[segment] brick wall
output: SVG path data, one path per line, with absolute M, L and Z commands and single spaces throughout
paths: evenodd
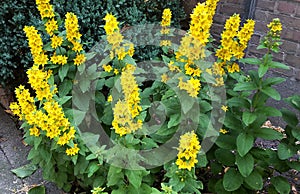
M 250 42 L 248 51 L 248 55 L 260 56 L 261 54 L 255 49 L 258 45 L 259 41 L 265 34 L 267 30 L 266 26 L 272 19 L 277 17 L 281 20 L 283 28 L 282 35 L 281 34 L 283 44 L 280 47 L 280 52 L 274 55 L 274 58 L 278 61 L 282 62 L 290 66 L 292 70 L 276 70 L 280 72 L 280 73 L 296 79 L 300 80 L 300 0 L 258 0 L 256 6 L 254 17 L 256 24 L 255 33 Z

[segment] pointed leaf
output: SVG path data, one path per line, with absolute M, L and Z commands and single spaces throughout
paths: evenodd
M 241 133 L 237 138 L 237 150 L 240 156 L 242 156 L 242 157 L 246 155 L 253 146 L 254 138 L 253 136 L 249 134 Z
M 243 178 L 240 174 L 239 172 L 232 168 L 230 168 L 225 174 L 223 180 L 223 185 L 226 191 L 234 191 L 238 189 L 239 189 L 243 182 Z
M 238 167 L 239 171 L 243 177 L 248 177 L 251 173 L 253 171 L 254 165 L 254 159 L 250 153 L 248 153 L 248 154 L 243 157 L 241 157 L 238 153 L 236 156 L 236 163 Z

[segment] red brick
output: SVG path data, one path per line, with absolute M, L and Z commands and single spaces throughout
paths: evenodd
M 296 54 L 298 44 L 297 46 L 297 43 L 285 40 L 282 41 L 283 43 L 280 47 L 282 51 L 288 54 Z
M 267 25 L 267 23 L 265 22 L 263 22 L 256 20 L 255 27 L 255 32 L 261 32 L 262 34 L 266 34 L 268 30 Z
M 282 52 L 278 52 L 280 53 L 274 53 L 273 55 L 274 61 L 283 62 L 285 58 L 284 53 Z
M 258 45 L 260 41 L 261 36 L 257 34 L 255 34 L 251 37 L 250 42 L 250 44 Z
M 256 20 L 265 21 L 267 21 L 268 16 L 268 12 L 261 10 L 256 10 L 255 12 L 255 16 Z
M 277 9 L 280 12 L 278 13 L 288 14 L 290 15 L 295 13 L 297 5 L 296 4 L 296 3 L 285 1 L 279 1 Z
M 288 40 L 293 40 L 293 31 L 289 29 L 285 28 L 283 28 L 281 35 L 282 38 Z
M 241 14 L 245 11 L 244 10 L 242 6 L 240 6 L 232 4 L 225 4 L 221 6 L 219 11 L 221 15 L 222 14 L 229 16 L 230 16 L 236 13 L 237 14 Z
M 280 18 L 281 22 L 283 27 L 290 28 L 292 28 L 300 30 L 300 18 L 287 16 L 283 15 L 279 14 L 281 15 L 275 14 L 270 14 L 269 16 L 269 20 L 272 20 L 274 18 L 278 18 L 276 17 Z
M 268 1 L 270 0 L 258 0 L 257 3 L 256 7 L 259 9 L 265 10 L 269 11 L 274 12 L 275 8 L 274 10 L 275 5 L 275 1 L 274 0 Z
M 300 17 L 300 5 L 298 5 L 296 12 L 296 16 L 299 17 Z M 299 1 L 300 3 L 300 0 Z
M 285 59 L 285 60 L 287 64 L 297 68 L 300 68 L 300 58 L 299 56 L 291 55 L 287 55 Z
M 300 43 L 300 31 L 298 31 L 294 30 L 293 33 L 293 40 L 298 43 Z

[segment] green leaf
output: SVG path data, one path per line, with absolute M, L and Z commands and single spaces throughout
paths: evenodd
M 107 186 L 119 185 L 118 184 L 118 183 L 122 182 L 124 175 L 121 168 L 116 167 L 112 165 L 110 165 L 107 177 Z
M 263 179 L 260 173 L 258 173 L 255 169 L 249 176 L 244 179 L 244 180 L 252 189 L 257 190 L 261 190 L 263 187 Z
M 127 170 L 126 169 L 125 174 L 127 177 L 129 181 L 133 186 L 133 187 L 137 189 L 141 186 L 142 180 L 142 172 L 139 170 Z
M 211 104 L 204 100 L 202 100 L 199 102 L 200 110 L 202 113 L 205 113 L 209 111 L 213 109 L 212 108 Z
M 105 80 L 105 86 L 110 87 L 108 88 L 112 88 L 114 85 L 114 78 L 116 77 L 110 77 L 109 79 Z
M 285 160 L 291 157 L 297 153 L 297 149 L 294 147 L 290 145 L 288 145 L 282 142 L 282 144 L 281 142 L 278 146 L 278 156 L 281 160 Z
M 215 156 L 218 161 L 223 164 L 227 166 L 233 166 L 235 162 L 235 157 L 233 153 L 232 154 L 231 150 L 223 149 L 220 148 L 215 151 Z
M 109 55 L 107 56 L 102 60 L 101 61 L 99 65 L 100 66 L 107 65 L 111 60 L 110 56 Z
M 300 140 L 300 127 L 297 127 L 292 129 L 292 133 L 293 137 L 295 137 L 299 142 Z
M 270 116 L 277 117 L 281 117 L 282 115 L 282 113 L 277 109 L 273 107 L 265 106 L 261 106 L 257 108 L 255 112 L 261 114 L 263 114 L 268 117 Z
M 279 62 L 271 61 L 269 64 L 270 67 L 274 68 L 278 68 L 288 70 L 290 69 L 290 67 L 284 64 Z
M 234 97 L 227 100 L 227 105 L 230 107 L 234 107 L 249 108 L 250 106 L 250 104 L 248 100 L 238 97 Z
M 67 64 L 63 65 L 59 68 L 59 70 L 58 74 L 61 81 L 62 83 L 65 77 L 66 77 L 69 70 L 69 65 Z
M 72 89 L 73 85 L 71 80 L 66 80 L 62 82 L 59 86 L 59 90 L 58 92 L 60 97 L 66 96 Z
M 73 110 L 73 117 L 76 124 L 77 125 L 79 125 L 83 120 L 85 118 L 86 112 L 74 109 Z
M 278 91 L 275 89 L 271 87 L 266 87 L 261 90 L 261 91 L 272 98 L 279 101 L 281 98 L 281 97 Z
M 282 112 L 284 121 L 286 121 L 288 125 L 289 125 L 294 127 L 298 125 L 298 121 L 299 122 L 297 117 L 296 114 L 285 108 L 284 108 L 280 111 Z
M 227 149 L 235 149 L 236 147 L 236 138 L 228 135 L 223 135 L 225 136 L 219 136 L 216 142 L 216 143 L 220 148 Z
M 254 133 L 255 137 L 259 137 L 266 140 L 281 140 L 283 138 L 283 134 L 273 129 L 269 128 L 257 128 L 259 129 L 254 129 Z
M 248 177 L 251 173 L 253 171 L 254 165 L 254 159 L 250 153 L 246 154 L 246 155 L 242 157 L 238 154 L 236 156 L 236 163 L 238 167 L 239 171 L 243 177 Z
M 278 193 L 279 192 L 281 194 L 289 194 L 290 192 L 290 185 L 286 179 L 280 176 L 276 176 L 278 177 L 272 177 L 271 180 L 272 185 L 274 186 Z
M 246 82 L 244 83 L 237 83 L 234 88 L 233 90 L 236 91 L 244 91 L 255 90 L 259 88 L 252 82 Z
M 284 100 L 288 102 L 292 105 L 292 106 L 300 111 L 300 96 L 299 95 L 295 95 L 290 97 L 289 97 Z
M 237 138 L 237 150 L 240 156 L 242 156 L 242 157 L 246 155 L 253 146 L 254 138 L 252 135 L 244 133 L 241 133 Z
M 243 178 L 240 174 L 239 172 L 232 168 L 230 168 L 225 174 L 223 180 L 223 185 L 225 190 L 228 191 L 234 191 L 238 189 L 239 189 L 243 182 Z
M 247 112 L 243 112 L 242 119 L 246 126 L 249 126 L 251 124 L 256 120 L 257 116 L 255 113 Z
M 258 71 L 259 78 L 261 78 L 265 75 L 268 70 L 269 66 L 267 65 L 260 65 Z
M 240 59 L 239 62 L 246 64 L 250 64 L 259 65 L 261 62 L 261 60 L 257 58 L 242 58 L 244 59 Z
M 126 55 L 126 56 L 123 60 L 124 62 L 128 64 L 135 65 L 136 63 L 134 59 L 128 55 Z
M 263 81 L 263 86 L 269 86 L 279 84 L 285 81 L 286 80 L 285 78 L 277 77 L 270 77 L 272 78 L 268 78 Z
M 170 118 L 170 119 L 168 123 L 168 128 L 170 128 L 174 126 L 178 126 L 176 125 L 180 124 L 181 120 L 181 114 L 173 114 L 175 115 L 171 115 Z
M 97 162 L 93 162 L 89 164 L 88 169 L 88 177 L 91 177 L 100 167 L 100 166 Z
M 38 186 L 31 188 L 28 192 L 28 194 L 45 194 L 46 192 L 45 187 L 43 186 Z
M 24 178 L 29 176 L 33 174 L 38 168 L 36 165 L 30 163 L 30 164 L 25 165 L 21 167 L 11 170 L 14 174 L 20 178 Z

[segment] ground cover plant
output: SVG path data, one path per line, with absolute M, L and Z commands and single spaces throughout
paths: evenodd
M 28 175 L 38 167 L 42 168 L 44 179 L 52 181 L 68 192 L 117 193 L 197 193 L 205 192 L 222 193 L 251 193 L 264 190 L 270 193 L 290 193 L 290 185 L 284 177 L 276 175 L 292 169 L 300 170 L 299 160 L 297 156 L 299 136 L 298 119 L 287 110 L 279 110 L 265 104 L 269 98 L 280 100 L 280 95 L 272 86 L 283 82 L 284 78 L 272 77 L 265 78 L 267 71 L 272 68 L 289 69 L 286 65 L 272 60 L 272 52 L 279 52 L 281 24 L 279 19 L 275 19 L 268 25 L 269 31 L 258 48 L 266 54 L 260 59 L 254 58 L 244 58 L 244 52 L 254 31 L 255 21 L 247 20 L 242 26 L 239 14 L 235 14 L 226 21 L 219 48 L 213 47 L 210 31 L 218 0 L 209 0 L 196 6 L 191 15 L 190 30 L 185 34 L 171 27 L 172 13 L 170 9 L 164 9 L 160 26 L 145 26 L 122 33 L 119 20 L 109 12 L 103 17 L 105 34 L 102 41 L 88 53 L 83 50 L 79 22 L 76 14 L 69 12 L 62 18 L 55 12 L 50 2 L 37 0 L 36 3 L 44 25 L 37 28 L 28 25 L 24 28 L 33 59 L 33 66 L 26 72 L 31 89 L 20 85 L 16 90 L 17 102 L 12 103 L 10 108 L 23 122 L 25 142 L 32 146 L 28 158 L 32 163 L 25 171 Z M 154 44 L 159 47 L 162 54 L 150 63 L 137 63 L 135 50 L 137 42 L 142 39 L 134 40 L 141 33 L 144 40 L 155 39 Z M 268 118 L 283 116 L 287 121 L 286 136 L 270 128 L 262 128 L 263 124 Z M 281 141 L 277 150 L 267 149 L 254 146 L 254 141 L 258 138 Z M 239 68 L 239 63 L 257 66 L 257 70 L 243 71 Z M 292 97 L 287 100 L 299 109 L 299 98 Z M 24 175 L 24 168 L 14 170 L 15 174 Z M 145 36 L 150 31 L 152 36 Z M 174 38 L 179 40 L 177 45 Z

